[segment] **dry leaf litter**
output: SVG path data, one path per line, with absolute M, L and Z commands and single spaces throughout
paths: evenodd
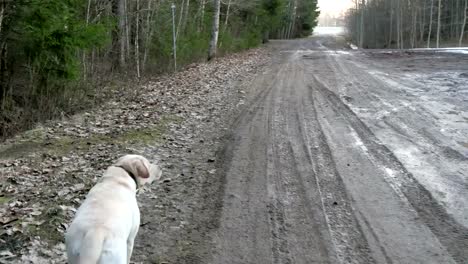
M 132 153 L 144 155 L 151 161 L 159 161 L 165 172 L 162 180 L 141 193 L 138 197 L 142 214 L 141 228 L 137 238 L 133 259 L 137 263 L 193 263 L 200 259 L 205 250 L 196 245 L 214 227 L 212 206 L 216 206 L 221 185 L 219 169 L 222 163 L 221 149 L 233 118 L 248 98 L 249 90 L 249 80 L 269 62 L 269 53 L 263 49 L 255 49 L 246 52 L 227 56 L 210 63 L 193 64 L 181 72 L 161 76 L 143 85 L 137 84 L 131 89 L 116 91 L 105 104 L 67 119 L 52 121 L 0 144 L 0 263 L 66 263 L 64 239 L 64 233 L 75 213 L 88 191 L 111 163 L 123 154 Z

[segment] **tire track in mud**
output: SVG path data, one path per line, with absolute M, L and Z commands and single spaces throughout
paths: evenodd
M 369 246 L 356 219 L 354 211 L 351 205 L 351 201 L 341 177 L 337 170 L 333 156 L 329 147 L 322 127 L 319 123 L 311 88 L 306 82 L 305 76 L 302 76 L 302 84 L 297 86 L 300 93 L 294 92 L 299 105 L 292 114 L 291 120 L 295 120 L 298 134 L 293 136 L 302 139 L 303 150 L 311 167 L 322 202 L 322 206 L 338 257 L 341 263 L 373 263 L 374 261 L 370 253 Z
M 279 146 L 274 145 L 276 134 L 274 130 L 269 129 L 269 137 L 270 141 L 267 148 L 267 169 L 266 167 L 268 178 L 267 189 L 271 200 L 267 205 L 267 209 L 270 216 L 270 222 L 272 241 L 273 263 L 276 264 L 285 263 L 289 264 L 292 263 L 289 247 L 290 247 L 286 238 L 288 230 L 286 224 L 285 208 L 283 195 L 285 191 L 285 187 L 284 184 L 277 184 L 273 185 L 272 182 L 281 183 L 281 175 L 278 169 L 278 162 L 277 158 L 279 154 Z M 274 99 L 272 106 L 271 114 L 269 116 L 269 127 L 273 126 L 275 115 L 276 117 L 275 106 L 279 103 Z
M 213 233 L 213 249 L 211 258 L 205 263 L 429 263 L 445 263 L 462 262 L 468 258 L 467 230 L 458 224 L 413 177 L 386 146 L 382 145 L 372 132 L 341 99 L 316 78 L 310 67 L 330 68 L 330 72 L 334 71 L 327 48 L 314 42 L 298 41 L 278 42 L 280 49 L 286 50 L 267 74 L 258 77 L 257 82 L 252 83 L 254 96 L 234 122 L 233 138 L 227 147 L 230 159 L 225 168 L 225 179 L 223 205 L 219 214 L 219 227 Z M 305 62 L 302 55 L 309 52 L 314 54 L 323 52 L 323 56 L 318 56 L 313 65 Z M 396 177 L 386 175 L 386 167 L 395 172 Z M 343 136 L 339 143 L 329 141 Z M 366 80 L 355 77 L 356 83 Z M 395 211 L 386 211 L 385 204 Z M 358 140 L 359 146 L 349 146 Z M 345 162 L 354 162 L 352 168 Z M 396 230 L 409 233 L 391 233 Z M 375 96 L 370 92 L 366 96 Z
M 272 78 L 265 83 L 265 79 L 260 81 L 261 85 L 267 85 L 253 99 L 235 122 L 235 136 L 231 144 L 231 160 L 226 169 L 226 183 L 224 199 L 224 209 L 221 214 L 219 231 L 213 235 L 216 247 L 214 256 L 210 261 L 214 263 L 246 263 L 253 263 L 263 259 L 274 260 L 279 264 L 279 249 L 282 243 L 279 239 L 282 233 L 281 224 L 281 205 L 270 199 L 266 186 L 269 180 L 268 169 L 268 151 L 267 147 L 269 138 L 270 112 L 271 99 L 274 95 L 273 83 L 267 82 L 277 78 Z
M 298 63 L 297 54 L 293 54 L 278 70 L 275 78 L 270 79 L 270 83 L 254 98 L 253 102 L 236 122 L 236 140 L 232 143 L 233 159 L 227 171 L 224 204 L 220 227 L 215 236 L 215 241 L 218 247 L 214 252 L 212 263 L 370 263 L 374 262 L 369 251 L 369 247 L 358 225 L 344 187 L 334 166 L 330 152 L 319 126 L 315 112 L 304 81 L 304 72 Z
M 432 196 L 414 177 L 402 164 L 385 145 L 381 144 L 372 132 L 336 94 L 331 91 L 324 85 L 315 78 L 315 88 L 323 97 L 327 99 L 333 109 L 347 120 L 350 126 L 354 129 L 369 151 L 384 167 L 391 168 L 395 168 L 401 176 L 397 179 L 402 182 L 399 186 L 400 191 L 404 194 L 408 201 L 424 222 L 437 237 L 456 262 L 462 263 L 468 259 L 468 229 L 463 226 L 454 220 L 446 211 Z
M 276 158 L 276 162 L 283 177 L 276 182 L 278 185 L 283 183 L 287 186 L 284 191 L 289 197 L 289 203 L 290 207 L 287 212 L 286 216 L 291 225 L 297 226 L 295 230 L 290 230 L 292 234 L 288 234 L 288 239 L 294 242 L 291 250 L 294 250 L 293 258 L 295 263 L 336 263 L 338 260 L 329 234 L 327 225 L 321 204 L 321 197 L 314 177 L 313 170 L 306 155 L 302 152 L 300 152 L 306 143 L 303 139 L 294 135 L 297 130 L 300 123 L 289 121 L 296 121 L 289 116 L 296 111 L 293 108 L 297 107 L 299 103 L 292 94 L 296 85 L 296 81 L 304 76 L 297 72 L 296 64 L 289 66 L 289 71 L 284 75 L 285 83 L 279 86 L 281 90 L 280 99 L 281 102 L 275 110 L 278 121 L 275 125 L 273 129 L 276 133 L 274 140 L 275 144 L 281 149 Z M 296 250 L 299 246 L 302 250 Z M 295 206 L 291 206 L 292 202 Z M 303 234 L 298 234 L 302 231 Z

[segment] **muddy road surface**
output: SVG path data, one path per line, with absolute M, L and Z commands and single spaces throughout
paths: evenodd
M 63 234 L 89 189 L 97 182 L 105 169 L 124 153 L 142 154 L 163 167 L 163 179 L 138 195 L 142 219 L 131 263 L 201 264 L 374 263 L 468 263 L 468 55 L 465 50 L 351 50 L 340 35 L 318 35 L 304 40 L 273 41 L 264 47 L 193 65 L 173 75 L 165 75 L 130 89 L 111 89 L 105 103 L 89 111 L 58 120 L 52 120 L 0 144 L 0 263 L 66 264 Z
M 468 263 L 468 55 L 441 53 L 433 51 L 358 51 L 347 49 L 341 37 L 329 35 L 319 35 L 308 39 L 289 41 L 274 41 L 269 45 L 276 57 L 274 64 L 261 74 L 250 84 L 252 99 L 234 123 L 231 141 L 227 144 L 223 196 L 217 228 L 211 235 L 211 253 L 205 262 L 214 263 Z

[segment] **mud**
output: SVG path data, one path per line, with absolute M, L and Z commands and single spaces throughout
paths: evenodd
M 349 51 L 340 36 L 320 35 L 309 39 L 290 41 L 274 41 L 269 47 L 277 54 L 273 65 L 250 84 L 253 88 L 252 100 L 238 117 L 233 128 L 234 140 L 229 143 L 231 159 L 225 170 L 224 201 L 219 220 L 219 226 L 211 235 L 212 255 L 202 263 L 463 263 L 468 257 L 467 200 L 467 149 L 456 142 L 466 136 L 466 121 L 446 117 L 446 109 L 456 109 L 456 115 L 467 117 L 467 82 L 460 77 L 467 70 L 466 57 L 427 52 L 373 51 Z M 432 76 L 421 78 L 429 72 Z M 411 152 L 411 156 L 401 154 Z

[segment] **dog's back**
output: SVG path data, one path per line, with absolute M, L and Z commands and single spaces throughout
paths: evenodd
M 121 264 L 128 263 L 131 257 L 135 238 L 138 232 L 140 220 L 140 213 L 136 198 L 136 192 L 138 188 L 160 178 L 162 173 L 159 166 L 151 164 L 146 158 L 136 155 L 126 155 L 118 160 L 115 164 L 107 169 L 100 182 L 91 189 L 85 200 L 78 210 L 73 221 L 67 230 L 65 239 L 69 264 Z
M 138 219 L 132 219 L 132 215 L 139 214 L 136 200 L 134 195 L 126 189 L 118 184 L 111 182 L 102 182 L 92 188 L 85 201 L 79 209 L 77 215 L 67 231 L 66 237 L 67 253 L 69 260 L 69 264 L 99 264 L 126 263 L 127 259 L 127 240 L 129 236 L 129 229 Z

